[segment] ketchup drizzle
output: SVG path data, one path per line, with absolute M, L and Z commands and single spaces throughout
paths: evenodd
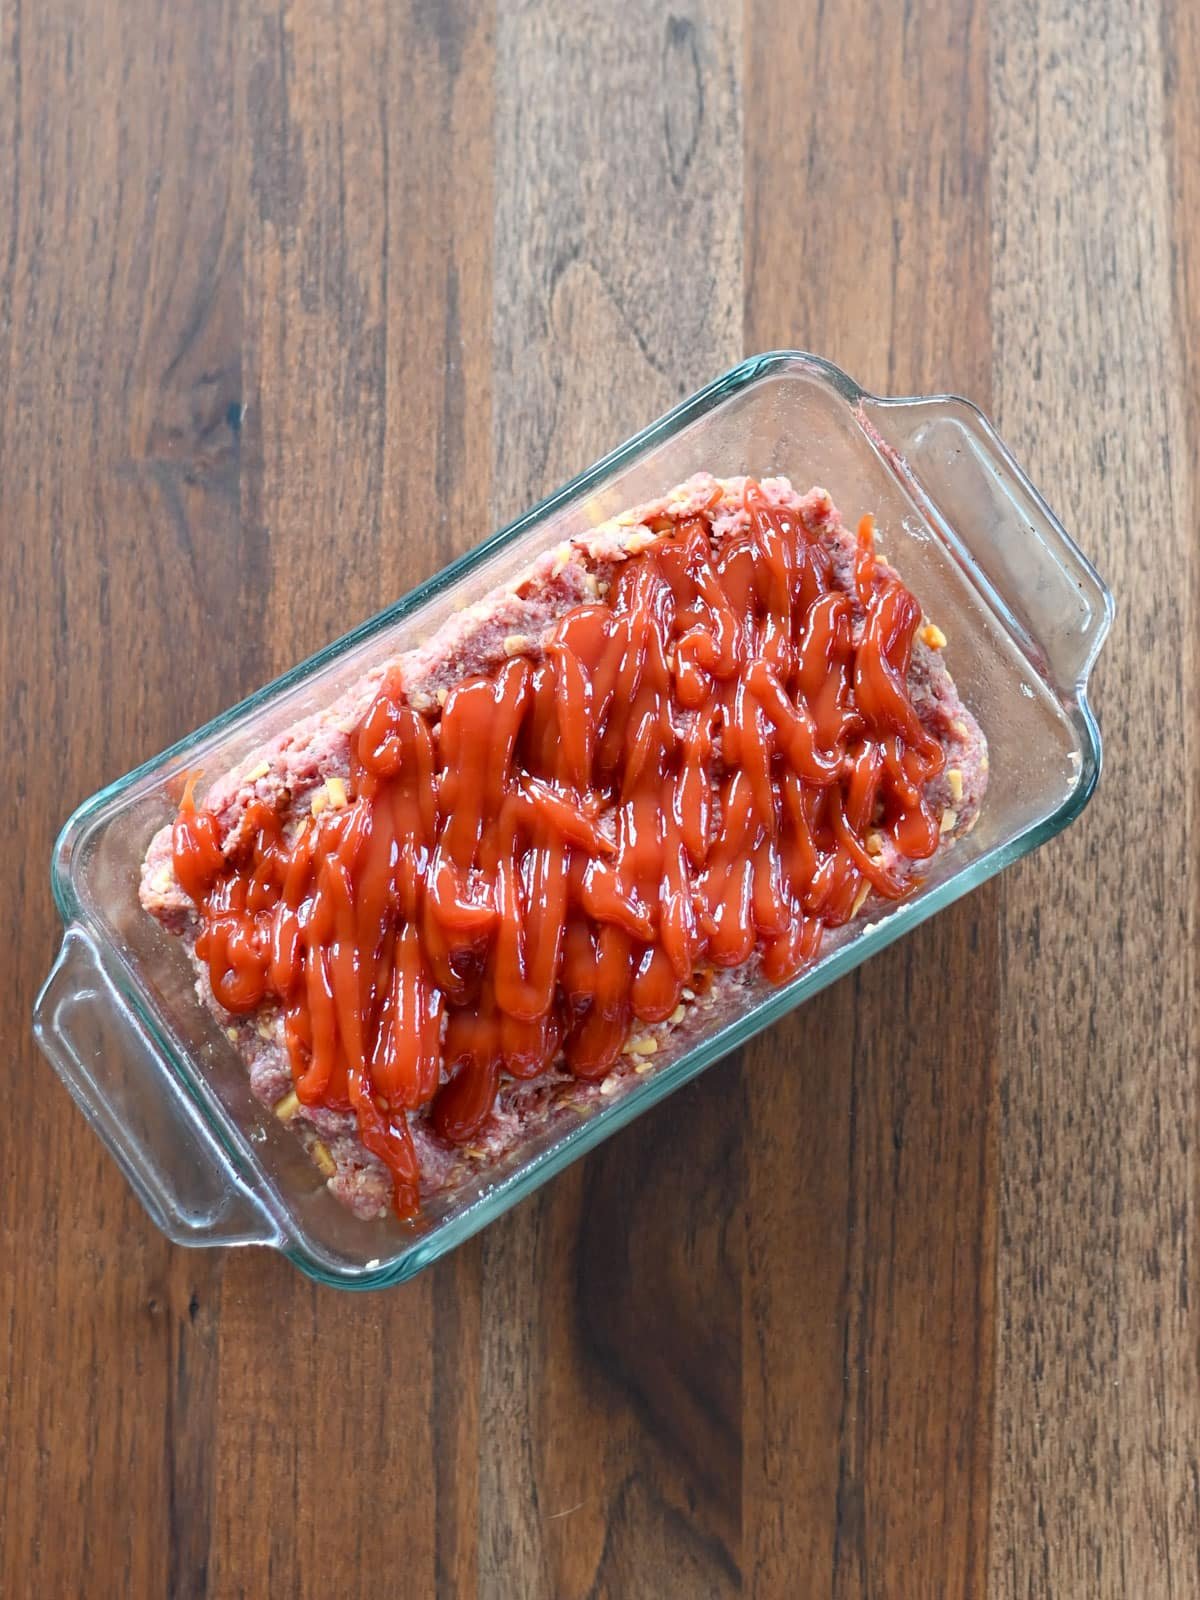
M 867 889 L 892 900 L 907 892 L 870 835 L 889 835 L 900 858 L 931 857 L 940 833 L 923 791 L 944 764 L 941 746 L 921 725 L 905 687 L 920 607 L 896 576 L 876 564 L 871 517 L 860 523 L 851 594 L 835 586 L 828 555 L 798 515 L 772 507 L 752 480 L 744 490 L 749 529 L 714 542 L 708 513 L 654 526 L 655 541 L 624 563 L 603 602 L 579 606 L 555 623 L 537 660 L 519 657 L 451 689 L 438 716 L 414 710 L 394 669 L 352 736 L 347 806 L 309 818 L 289 837 L 273 807 L 254 800 L 227 855 L 215 815 L 196 806 L 189 782 L 173 832 L 174 870 L 204 924 L 196 946 L 221 1005 L 243 1015 L 270 999 L 281 1004 L 296 1092 L 302 1103 L 355 1111 L 362 1141 L 391 1171 L 398 1215 L 419 1210 L 419 1172 L 407 1114 L 426 1105 L 438 1135 L 467 1144 L 488 1119 L 502 1074 L 533 1079 L 560 1058 L 582 1080 L 606 1075 L 637 1025 L 669 1019 L 699 970 L 741 965 L 758 952 L 767 979 L 785 983 L 816 956 L 824 930 L 850 920 Z

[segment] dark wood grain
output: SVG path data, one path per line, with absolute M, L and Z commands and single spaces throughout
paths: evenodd
M 257 596 L 273 672 L 338 635 L 349 619 L 369 615 L 474 541 L 489 512 L 491 26 L 472 9 L 299 6 L 244 16 L 237 63 L 238 109 L 250 158 L 246 199 L 243 519 L 270 553 Z M 284 1261 L 242 1256 L 228 1265 L 222 1300 L 218 1461 L 243 1465 L 220 1474 L 211 1551 L 217 1593 L 374 1596 L 397 1569 L 413 1594 L 469 1592 L 474 1585 L 478 1296 L 470 1252 L 399 1294 L 366 1302 L 311 1288 Z M 264 1307 L 268 1305 L 277 1352 L 261 1346 Z M 272 1508 L 268 1518 L 244 1516 L 246 1503 Z
M 490 1230 L 484 1242 L 480 1521 L 482 1594 L 506 1598 L 519 1571 L 528 1597 L 644 1593 L 725 1594 L 736 1586 L 740 1558 L 739 1247 L 726 1241 L 741 1189 L 736 1080 L 720 1074 Z M 739 31 L 723 7 L 701 0 L 666 14 L 650 3 L 625 6 L 614 30 L 608 5 L 501 4 L 497 32 L 494 509 L 500 520 L 557 484 L 739 355 L 741 285 Z M 668 1199 L 686 1195 L 687 1227 Z M 615 171 L 624 175 L 618 202 L 610 183 Z
M 1184 1597 L 1200 1591 L 1197 1064 L 1200 554 L 1200 20 L 1186 0 L 954 0 L 632 4 L 543 0 L 166 4 L 166 0 L 0 0 L 0 687 L 10 786 L 0 823 L 5 1112 L 0 1167 L 0 1595 L 603 1597 L 806 1596 Z M 55 830 L 75 802 L 373 611 L 749 349 L 794 344 L 822 351 L 881 392 L 954 388 L 987 405 L 1119 595 L 1120 617 L 1096 681 L 1108 766 L 1093 807 L 1063 839 L 924 928 L 627 1131 L 406 1289 L 362 1298 L 315 1288 L 267 1252 L 183 1252 L 159 1237 L 33 1047 L 28 1016 L 58 935 L 46 874 Z
M 984 1585 L 991 1436 L 994 1234 L 991 1103 L 998 1005 L 996 895 L 986 890 L 940 917 L 755 1043 L 746 1062 L 747 1231 L 744 1501 L 747 1587 L 756 1594 L 978 1594 Z M 877 392 L 960 391 L 987 403 L 989 375 L 986 15 L 980 6 L 862 4 L 811 10 L 796 30 L 774 29 L 772 4 L 752 8 L 747 84 L 747 343 L 752 349 L 794 344 L 825 351 Z M 816 84 L 854 86 L 847 94 L 812 92 Z
M 0 1592 L 72 1593 L 88 1581 L 125 1593 L 196 1592 L 208 1558 L 215 1382 L 213 1304 L 221 1260 L 173 1253 L 154 1232 L 31 1046 L 28 1012 L 54 943 L 47 866 L 54 833 L 72 804 L 238 694 L 245 674 L 239 629 L 221 651 L 209 647 L 214 614 L 236 602 L 241 568 L 235 438 L 225 424 L 221 389 L 236 393 L 241 301 L 228 217 L 234 152 L 229 119 L 231 18 L 217 5 L 192 18 L 168 10 L 109 11 L 60 19 L 34 7 L 6 7 L 0 26 L 0 237 L 0 538 L 4 716 L 16 788 L 0 828 L 0 880 L 5 922 L 3 1231 L 6 1268 L 0 1300 L 7 1354 L 0 1442 Z M 165 692 L 155 688 L 174 660 L 187 663 Z M 211 579 L 228 564 L 219 594 Z
M 1196 214 L 1172 206 L 1196 149 L 1181 86 L 1195 66 L 1195 29 L 1163 34 L 1158 7 L 1099 6 L 1088 29 L 1073 28 L 1058 6 L 996 3 L 992 71 L 996 210 L 993 221 L 996 403 L 1002 425 L 1070 524 L 1080 530 L 1119 597 L 1119 614 L 1095 684 L 1106 742 L 1107 772 L 1084 823 L 1005 880 L 1004 905 L 997 1444 L 1009 1467 L 995 1498 L 992 1574 L 1011 1593 L 1183 1596 L 1200 1587 L 1200 1533 L 1195 1214 L 1197 1169 L 1196 838 L 1187 800 L 1197 774 L 1195 436 L 1189 438 L 1185 371 L 1195 377 Z M 1173 151 L 1162 144 L 1168 97 L 1180 112 Z M 1087 100 L 1097 113 L 1081 121 L 1074 110 Z

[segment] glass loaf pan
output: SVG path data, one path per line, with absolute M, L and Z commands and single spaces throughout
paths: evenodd
M 67 931 L 34 1013 L 37 1040 L 161 1230 L 180 1244 L 270 1244 L 317 1279 L 351 1288 L 403 1282 L 723 1055 L 911 928 L 1058 832 L 1082 811 L 1099 775 L 1101 742 L 1086 697 L 1087 677 L 1110 624 L 1113 603 L 1104 585 L 978 410 L 957 397 L 879 399 L 816 356 L 784 350 L 745 360 L 393 606 L 230 711 L 84 802 L 62 829 L 52 862 L 53 890 Z M 359 1221 L 330 1195 L 296 1139 L 252 1098 L 244 1068 L 218 1024 L 197 1001 L 187 954 L 138 904 L 138 870 L 150 837 L 173 814 L 183 772 L 200 767 L 213 778 L 259 744 L 334 696 L 373 664 L 415 644 L 454 610 L 517 576 L 542 550 L 705 469 L 721 476 L 787 474 L 800 492 L 820 483 L 851 525 L 868 510 L 877 517 L 882 549 L 948 639 L 946 664 L 990 742 L 990 779 L 978 827 L 937 859 L 914 897 L 895 906 L 876 904 L 805 973 L 572 1127 L 532 1140 L 476 1188 L 429 1204 L 417 1222 Z

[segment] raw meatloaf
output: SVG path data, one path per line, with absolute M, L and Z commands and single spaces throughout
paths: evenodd
M 247 818 L 265 806 L 280 818 L 284 838 L 294 838 L 307 820 L 353 803 L 352 739 L 386 681 L 402 684 L 405 701 L 435 729 L 447 694 L 469 677 L 497 673 L 516 656 L 539 661 L 553 626 L 574 609 L 602 602 L 624 566 L 669 530 L 705 519 L 714 552 L 748 529 L 747 480 L 698 475 L 656 501 L 582 533 L 536 561 L 522 579 L 456 614 L 417 648 L 380 664 L 325 709 L 300 721 L 212 783 L 203 799 L 204 812 L 214 818 L 221 854 L 231 862 L 246 845 Z M 572 1073 L 560 1053 L 547 1069 L 528 1079 L 501 1073 L 491 1110 L 467 1142 L 451 1142 L 437 1132 L 427 1104 L 408 1111 L 422 1201 L 477 1183 L 523 1143 L 561 1124 L 563 1131 L 601 1102 L 674 1059 L 694 1040 L 742 1012 L 770 987 L 758 950 L 737 966 L 700 963 L 670 1016 L 648 1025 L 634 1023 L 622 1052 L 605 1075 L 588 1078 Z M 301 1101 L 282 1006 L 268 999 L 245 1015 L 227 1010 L 214 996 L 208 963 L 194 948 L 204 929 L 203 912 L 179 881 L 170 824 L 155 835 L 144 858 L 140 889 L 141 905 L 186 946 L 195 966 L 198 998 L 213 1013 L 246 1066 L 254 1095 L 297 1133 L 335 1196 L 364 1220 L 387 1214 L 392 1197 L 392 1173 L 360 1139 L 358 1118 L 348 1109 Z M 961 701 L 941 658 L 944 636 L 924 618 L 913 642 L 906 688 L 922 730 L 939 744 L 944 758 L 922 797 L 941 828 L 940 852 L 973 826 L 986 788 L 987 754 L 981 730 Z M 861 547 L 822 489 L 800 495 L 783 477 L 761 481 L 762 500 L 775 512 L 798 519 L 825 556 L 829 583 L 853 597 Z M 906 860 L 889 837 L 876 832 L 869 848 L 901 885 L 928 864 Z M 853 911 L 859 916 L 869 888 L 865 877 Z

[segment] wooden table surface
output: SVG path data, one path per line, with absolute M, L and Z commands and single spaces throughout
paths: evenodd
M 4 1120 L 1 1189 L 0 1590 L 6 1595 L 661 1597 L 722 1595 L 1180 1597 L 1200 1595 L 1200 1374 L 1196 981 L 1200 540 L 1200 14 L 1190 0 L 704 0 L 568 2 L 0 0 L 0 671 L 9 778 L 0 818 Z M 54 832 L 74 803 L 386 603 L 745 352 L 788 344 L 823 352 L 879 392 L 961 391 L 987 408 L 1119 596 L 1119 618 L 1095 679 L 1108 763 L 1096 800 L 1067 835 L 914 934 L 623 1134 L 408 1288 L 361 1298 L 314 1287 L 273 1253 L 174 1249 L 154 1229 L 32 1045 L 28 1018 L 58 936 L 46 872 Z

